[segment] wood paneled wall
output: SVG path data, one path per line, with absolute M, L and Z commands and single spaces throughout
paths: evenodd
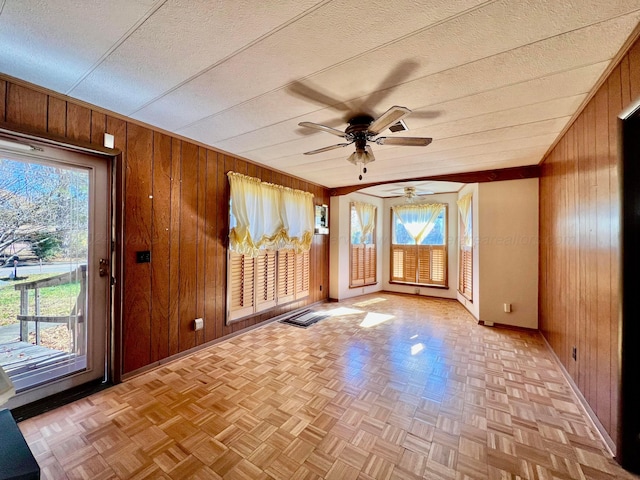
M 327 235 L 315 235 L 311 251 L 310 297 L 226 326 L 225 321 L 226 283 L 226 262 L 228 227 L 229 189 L 226 173 L 232 170 L 278 184 L 311 192 L 316 204 L 329 204 L 329 193 L 327 189 L 178 138 L 84 105 L 64 97 L 0 77 L 0 120 L 20 128 L 63 136 L 71 140 L 102 144 L 105 131 L 115 136 L 115 147 L 122 151 L 122 175 L 119 195 L 123 200 L 122 356 L 122 374 L 130 373 L 163 359 L 252 326 L 280 314 L 327 298 L 329 277 L 329 242 Z M 136 263 L 135 253 L 144 250 L 151 250 L 151 263 Z M 195 333 L 192 322 L 199 317 L 204 318 L 204 330 Z
M 612 439 L 617 439 L 618 375 L 618 307 L 619 239 L 618 132 L 618 116 L 624 108 L 640 96 L 640 42 L 636 42 L 622 59 L 596 94 L 542 164 L 540 190 L 540 329 Z M 577 349 L 576 361 L 572 357 L 572 347 Z

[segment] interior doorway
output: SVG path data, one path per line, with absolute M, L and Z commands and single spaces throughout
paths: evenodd
M 623 467 L 635 473 L 640 473 L 640 400 L 640 384 L 637 371 L 640 364 L 640 304 L 637 298 L 637 285 L 640 268 L 640 252 L 637 246 L 640 235 L 640 106 L 636 105 L 635 110 L 623 115 L 620 122 L 621 142 L 621 151 L 619 168 L 621 192 L 621 247 L 620 251 L 621 291 L 619 358 L 620 362 L 619 431 L 616 447 L 616 457 Z
M 109 159 L 19 140 L 0 143 L 0 290 L 0 364 L 14 384 L 16 394 L 4 407 L 14 408 L 97 379 L 106 379 L 110 304 L 110 285 L 108 271 L 111 240 L 111 220 L 110 210 L 111 180 Z

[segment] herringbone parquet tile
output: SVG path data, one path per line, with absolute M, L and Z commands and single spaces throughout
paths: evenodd
M 590 479 L 635 478 L 620 468 L 608 455 L 538 333 L 481 327 L 456 301 L 387 294 L 376 294 L 318 307 L 335 314 L 305 330 L 275 322 L 173 362 L 90 397 L 19 424 L 41 467 L 43 479 L 310 479 Z

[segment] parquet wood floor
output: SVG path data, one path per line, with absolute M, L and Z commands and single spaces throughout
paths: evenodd
M 610 458 L 539 334 L 479 326 L 462 306 L 454 301 L 388 294 L 375 294 L 317 307 L 336 314 L 306 329 L 275 322 L 147 372 L 120 385 L 19 424 L 42 469 L 42 479 L 299 479 L 558 479 L 633 479 Z

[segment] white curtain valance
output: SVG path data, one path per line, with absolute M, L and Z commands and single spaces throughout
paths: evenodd
M 246 255 L 257 256 L 260 249 L 292 249 L 298 252 L 310 250 L 313 235 L 314 215 L 313 194 L 265 182 L 258 179 L 234 172 L 229 172 L 230 192 L 232 220 L 230 227 L 230 250 Z
M 430 203 L 424 204 L 412 204 L 396 205 L 392 207 L 392 211 L 398 218 L 414 241 L 418 246 L 428 235 L 434 227 L 437 218 L 442 211 L 446 208 L 446 204 Z
M 375 227 L 376 213 L 377 207 L 368 203 L 358 202 L 353 202 L 354 207 L 361 230 L 361 243 L 366 243 L 366 239 L 373 233 Z
M 457 201 L 458 208 L 461 220 L 464 227 L 461 237 L 461 246 L 468 247 L 472 247 L 472 211 L 471 207 L 472 199 L 472 193 L 468 193 Z

